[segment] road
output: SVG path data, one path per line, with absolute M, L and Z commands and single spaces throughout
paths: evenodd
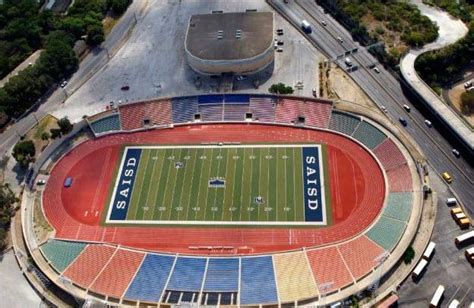
M 56 109 L 73 93 L 85 83 L 94 74 L 109 61 L 110 57 L 123 43 L 129 31 L 135 23 L 137 18 L 141 18 L 141 14 L 144 12 L 144 8 L 148 1 L 134 1 L 129 8 L 109 34 L 100 47 L 96 48 L 81 61 L 78 71 L 71 77 L 66 87 L 62 88 L 58 87 L 36 110 L 29 113 L 12 125 L 0 135 L 0 157 L 6 154 L 14 145 L 19 140 L 20 136 L 25 134 L 40 119 L 47 114 Z
M 351 35 L 337 22 L 312 0 L 295 0 L 286 4 L 281 0 L 268 0 L 270 4 L 288 18 L 298 28 L 301 20 L 305 19 L 313 26 L 313 32 L 306 37 L 319 49 L 343 69 L 348 69 L 344 62 L 345 53 L 349 53 L 357 47 L 358 51 L 349 55 L 353 63 L 358 69 L 349 73 L 349 75 L 379 107 L 385 106 L 388 118 L 396 125 L 402 126 L 398 122 L 399 118 L 404 117 L 409 124 L 404 128 L 420 147 L 427 159 L 427 163 L 439 174 L 446 171 L 452 175 L 454 180 L 450 186 L 458 198 L 465 206 L 471 217 L 474 217 L 474 188 L 474 171 L 469 162 L 469 158 L 462 156 L 458 159 L 450 152 L 455 145 L 449 143 L 450 139 L 444 132 L 445 128 L 424 112 L 417 109 L 405 94 L 399 81 L 379 64 L 375 58 L 362 46 L 352 40 Z M 424 123 L 425 118 L 433 122 L 433 127 L 428 127 Z M 411 112 L 406 112 L 403 108 L 404 103 L 411 107 Z M 375 64 L 381 73 L 376 73 L 371 67 Z M 337 37 L 342 38 L 342 43 L 338 42 Z M 326 26 L 321 24 L 324 19 Z

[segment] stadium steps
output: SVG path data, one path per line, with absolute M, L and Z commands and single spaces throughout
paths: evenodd
M 89 289 L 94 292 L 107 295 L 119 299 L 121 298 L 131 281 L 139 267 L 143 259 L 145 254 L 141 252 L 137 252 L 123 249 L 118 249 L 106 266 L 100 273 Z
M 353 283 L 353 279 L 340 254 L 336 247 L 329 247 L 320 249 L 308 250 L 307 253 L 308 259 L 319 290 L 320 294 L 326 294 L 342 288 L 343 287 Z M 320 266 L 321 264 L 325 264 L 325 266 Z
M 386 217 L 383 214 L 376 223 L 366 234 L 369 238 L 389 252 L 394 248 L 401 236 L 404 230 L 406 225 L 404 222 Z
M 64 241 L 55 240 L 51 239 L 40 247 L 41 250 L 52 266 L 60 273 L 64 271 L 77 257 L 84 249 L 87 245 L 85 243 L 81 243 Z
M 207 265 L 207 258 L 182 257 L 178 257 L 173 271 L 167 286 L 166 287 L 167 290 L 174 290 L 194 292 L 200 292 L 201 290 L 203 280 Z
M 91 127 L 94 133 L 95 134 L 99 134 L 111 131 L 119 131 L 121 128 L 120 123 L 120 119 L 118 114 L 113 114 L 115 115 L 108 116 L 97 120 L 91 123 L 90 124 Z
M 203 290 L 205 292 L 238 292 L 239 265 L 239 258 L 210 258 L 208 266 L 204 285 Z
M 407 222 L 410 216 L 412 208 L 413 193 L 409 192 L 392 192 L 394 193 L 389 193 L 387 202 L 384 209 L 383 214 L 384 216 L 402 221 Z
M 195 113 L 198 113 L 198 104 L 196 95 L 191 97 L 175 98 L 171 99 L 172 109 L 172 115 L 174 123 L 184 123 L 188 122 L 193 121 Z
M 241 270 L 240 293 L 240 304 L 244 305 L 261 304 L 270 304 L 278 302 L 278 298 L 275 279 L 273 263 L 271 256 L 264 256 L 260 257 L 241 257 Z
M 253 119 L 263 122 L 267 122 L 274 123 L 275 119 L 276 99 L 274 97 L 264 96 L 256 96 L 250 98 L 250 109 L 253 114 Z
M 76 284 L 86 289 L 91 285 L 97 276 L 109 261 L 112 256 L 116 251 L 115 247 L 104 245 L 98 245 L 92 244 L 87 246 L 84 250 L 64 272 L 63 276 L 72 281 Z
M 273 257 L 277 282 L 279 298 L 281 302 L 286 302 L 295 301 L 300 299 L 311 298 L 317 296 L 318 292 L 313 278 L 304 251 L 297 252 L 276 254 Z
M 384 249 L 377 245 L 364 235 L 357 238 L 337 246 L 346 264 L 355 280 L 358 280 L 371 272 L 373 268 L 377 266 L 382 258 L 387 254 Z
M 392 140 L 388 138 L 380 144 L 375 148 L 373 152 L 379 160 L 386 171 L 397 167 L 406 163 L 405 157 L 396 145 Z
M 388 137 L 377 128 L 368 122 L 362 121 L 352 135 L 352 137 L 356 139 L 365 145 L 370 149 L 374 149 L 376 147 Z
M 331 114 L 329 125 L 329 129 L 340 132 L 346 135 L 352 135 L 361 121 L 360 118 L 352 115 L 337 111 L 333 110 Z

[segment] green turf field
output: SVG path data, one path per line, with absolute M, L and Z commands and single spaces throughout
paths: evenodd
M 321 148 L 317 145 L 300 144 L 302 145 L 223 145 L 205 146 L 201 145 L 191 146 L 148 146 L 140 147 L 140 158 L 135 170 L 136 174 L 126 210 L 126 216 L 120 223 L 179 224 L 190 224 L 211 223 L 227 225 L 256 223 L 269 224 L 305 224 L 305 204 L 302 148 L 309 146 Z M 120 181 L 120 173 L 115 181 Z

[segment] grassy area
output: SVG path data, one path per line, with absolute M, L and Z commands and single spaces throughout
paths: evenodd
M 49 237 L 49 233 L 53 231 L 54 230 L 49 224 L 45 217 L 41 208 L 41 194 L 42 193 L 38 192 L 35 197 L 34 212 L 34 231 L 38 241 L 42 242 L 48 239 Z
M 26 140 L 32 140 L 35 146 L 36 156 L 48 145 L 50 139 L 43 139 L 43 134 L 47 133 L 49 137 L 49 132 L 51 128 L 58 128 L 57 123 L 57 119 L 51 115 L 47 115 L 38 121 L 40 122 L 28 132 L 25 137 Z
M 249 147 L 227 146 L 190 148 L 186 147 L 150 148 L 142 148 L 127 212 L 127 220 L 158 221 L 162 222 L 185 221 L 206 221 L 225 222 L 229 224 L 249 221 L 272 222 L 305 222 L 305 207 L 303 165 L 303 147 L 298 145 L 272 146 L 255 145 Z M 216 180 L 223 181 L 212 186 L 211 182 Z M 327 176 L 324 180 L 327 184 Z

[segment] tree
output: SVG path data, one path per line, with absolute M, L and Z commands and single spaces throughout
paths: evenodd
M 462 93 L 461 98 L 461 109 L 462 113 L 469 116 L 473 114 L 474 114 L 474 90 L 470 90 L 470 91 Z
M 58 127 L 59 125 L 60 132 L 64 135 L 68 134 L 73 128 L 73 126 L 67 117 L 65 117 L 57 121 Z
M 406 264 L 410 264 L 413 259 L 415 255 L 415 252 L 412 246 L 409 246 L 405 252 L 403 256 L 404 263 Z
M 100 45 L 105 39 L 104 31 L 103 28 L 102 24 L 96 24 L 89 26 L 87 30 L 87 37 L 86 41 L 88 45 L 95 46 Z
M 292 94 L 294 91 L 292 87 L 290 86 L 286 86 L 285 84 L 281 83 L 276 83 L 278 84 L 274 84 L 269 88 L 269 92 L 271 93 L 280 94 Z
M 108 3 L 108 5 L 113 12 L 114 14 L 119 15 L 125 12 L 128 7 L 130 3 L 130 0 L 109 0 Z
M 61 130 L 59 129 L 54 128 L 50 129 L 51 138 L 54 139 L 55 139 L 61 136 Z
M 14 146 L 12 155 L 21 167 L 26 167 L 30 164 L 29 163 L 33 161 L 35 156 L 35 148 L 34 143 L 30 140 L 23 140 L 25 141 L 20 141 Z

